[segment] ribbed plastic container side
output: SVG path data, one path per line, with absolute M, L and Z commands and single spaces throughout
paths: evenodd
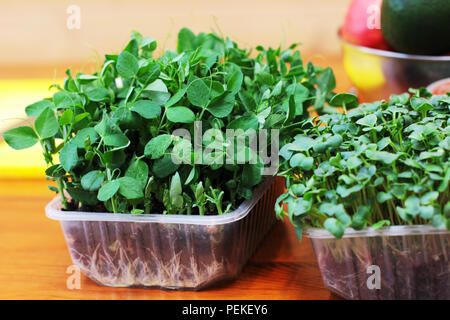
M 450 232 L 415 232 L 420 229 L 414 228 L 412 233 L 405 229 L 405 235 L 401 235 L 397 230 L 394 235 L 349 236 L 339 240 L 330 238 L 311 238 L 313 246 L 324 283 L 330 290 L 348 299 L 390 300 L 395 299 L 441 299 L 450 300 Z M 377 286 L 377 275 L 379 282 Z
M 263 196 L 259 199 L 245 216 L 233 222 L 217 224 L 193 224 L 152 222 L 108 221 L 82 221 L 60 220 L 72 260 L 90 278 L 103 285 L 122 287 L 158 287 L 170 289 L 202 289 L 220 281 L 236 278 L 276 220 L 273 210 L 276 199 L 283 191 L 284 185 L 282 179 L 276 178 L 264 192 Z

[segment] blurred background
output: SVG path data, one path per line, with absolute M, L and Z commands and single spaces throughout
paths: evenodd
M 274 47 L 281 46 L 286 47 L 295 42 L 302 42 L 300 49 L 304 59 L 322 66 L 331 66 L 335 72 L 339 91 L 346 91 L 351 87 L 343 69 L 337 31 L 343 20 L 350 0 L 262 0 L 256 1 L 230 0 L 226 1 L 196 0 L 185 1 L 179 0 L 133 0 L 129 1 L 113 0 L 92 1 L 82 0 L 63 1 L 59 0 L 42 0 L 38 2 L 29 0 L 7 1 L 1 0 L 0 9 L 0 135 L 7 129 L 27 122 L 24 111 L 25 106 L 52 94 L 48 88 L 52 83 L 62 83 L 67 68 L 71 68 L 74 75 L 77 71 L 94 72 L 106 53 L 117 53 L 127 44 L 132 29 L 157 40 L 159 53 L 165 48 L 175 49 L 177 31 L 183 27 L 188 27 L 195 32 L 205 32 L 214 31 L 229 37 L 243 47 L 250 48 L 260 44 Z M 13 151 L 0 139 L 0 179 L 44 177 L 45 164 L 38 145 L 31 149 Z

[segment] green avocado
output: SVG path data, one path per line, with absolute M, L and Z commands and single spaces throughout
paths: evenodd
M 450 0 L 384 0 L 382 4 L 381 13 L 381 30 L 384 37 L 391 47 L 400 52 L 412 54 L 433 55 L 440 55 L 450 53 Z

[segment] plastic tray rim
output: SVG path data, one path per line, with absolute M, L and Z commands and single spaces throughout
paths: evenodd
M 120 222 L 147 223 L 160 223 L 183 224 L 208 225 L 216 225 L 232 223 L 245 217 L 262 197 L 269 188 L 275 182 L 275 177 L 267 177 L 254 189 L 252 198 L 243 201 L 239 207 L 232 212 L 222 215 L 200 216 L 151 214 L 142 214 L 136 215 L 125 213 L 92 212 L 76 211 L 63 211 L 60 209 L 61 203 L 60 196 L 55 197 L 45 208 L 46 216 L 51 219 L 61 221 L 97 221 Z
M 352 228 L 346 228 L 344 234 L 342 238 L 371 237 L 384 236 L 401 236 L 414 235 L 437 234 L 446 234 L 450 235 L 450 230 L 444 229 L 436 228 L 430 225 L 412 225 L 410 226 L 393 226 L 383 227 L 379 229 L 375 229 L 371 227 L 363 230 L 356 230 Z M 338 239 L 327 230 L 323 228 L 315 228 L 309 227 L 304 229 L 303 234 L 307 237 L 313 239 Z

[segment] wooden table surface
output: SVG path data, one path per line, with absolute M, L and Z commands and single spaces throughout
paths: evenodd
M 72 264 L 59 222 L 48 219 L 45 215 L 44 208 L 54 195 L 46 188 L 47 180 L 2 180 L 0 184 L 0 299 L 221 299 L 333 299 L 338 298 L 324 288 L 309 239 L 299 243 L 290 223 L 279 221 L 274 227 L 246 266 L 237 280 L 212 288 L 201 291 L 171 291 L 155 289 L 141 289 L 113 288 L 100 286 L 82 274 L 80 289 L 69 290 L 66 285 L 68 275 L 65 270 Z
M 220 286 L 200 291 L 171 291 L 156 289 L 141 289 L 113 288 L 100 286 L 82 274 L 80 289 L 68 290 L 66 282 L 69 275 L 65 272 L 72 263 L 59 222 L 48 219 L 44 212 L 45 206 L 55 194 L 47 189 L 47 180 L 2 179 L 0 183 L 0 299 L 217 299 L 221 300 L 232 299 L 340 299 L 324 287 L 309 238 L 299 242 L 290 223 L 279 221 L 274 227 L 236 280 Z M 314 55 L 307 58 L 313 62 L 323 66 L 332 66 L 338 83 L 336 92 L 345 92 L 351 87 L 343 69 L 339 56 Z

